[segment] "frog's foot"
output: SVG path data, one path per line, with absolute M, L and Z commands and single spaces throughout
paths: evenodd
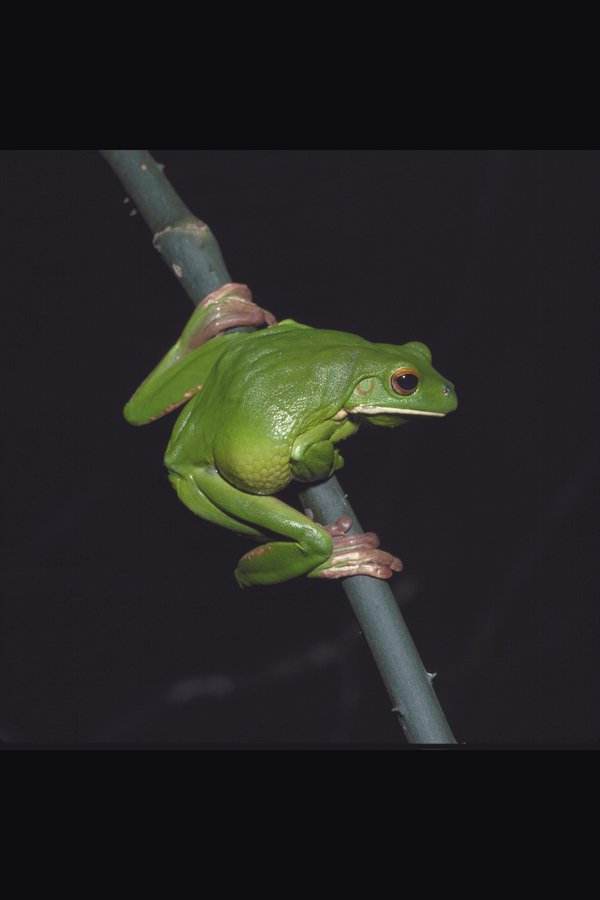
M 334 538 L 334 542 L 343 540 L 344 546 L 335 546 L 330 558 L 327 562 L 310 573 L 310 577 L 316 577 L 332 579 L 356 575 L 365 575 L 381 579 L 388 579 L 392 577 L 393 573 L 402 571 L 403 565 L 400 559 L 385 551 L 378 549 L 379 539 L 372 532 L 367 534 L 341 538 Z M 349 545 L 344 542 L 355 539 L 364 539 L 359 543 Z
M 253 302 L 250 290 L 246 285 L 228 283 L 206 296 L 198 306 L 198 326 L 192 329 L 186 339 L 186 352 L 189 352 L 226 330 L 238 327 L 257 327 L 276 324 L 276 320 L 272 313 L 260 307 Z
M 329 559 L 310 573 L 311 577 L 338 578 L 354 575 L 367 575 L 381 579 L 389 579 L 393 573 L 402 571 L 403 567 L 401 560 L 389 553 L 379 549 L 380 540 L 377 534 L 370 532 L 353 535 L 346 534 L 352 524 L 352 519 L 346 515 L 342 515 L 334 523 L 322 527 L 332 536 L 333 550 Z M 306 510 L 306 514 L 312 518 L 312 511 Z

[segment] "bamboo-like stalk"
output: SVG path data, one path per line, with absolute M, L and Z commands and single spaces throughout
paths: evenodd
M 454 744 L 455 740 L 431 685 L 432 677 L 426 671 L 387 582 L 365 576 L 353 576 L 342 579 L 342 584 L 370 648 L 392 702 L 392 710 L 398 717 L 407 741 L 411 743 Z M 132 201 L 154 235 L 153 242 L 194 303 L 198 304 L 206 295 L 231 280 L 217 243 L 209 228 L 188 209 L 165 176 L 161 165 L 145 150 L 101 150 L 102 155 L 118 176 Z M 324 482 L 307 487 L 299 494 L 304 507 L 312 510 L 316 521 L 325 524 L 334 521 L 344 514 L 352 516 L 353 524 L 349 534 L 362 533 L 361 528 L 337 479 L 333 477 Z

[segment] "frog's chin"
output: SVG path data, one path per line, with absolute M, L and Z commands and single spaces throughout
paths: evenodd
M 408 422 L 415 416 L 424 416 L 435 417 L 444 416 L 446 413 L 433 412 L 411 409 L 400 409 L 392 407 L 365 404 L 361 404 L 348 411 L 351 416 L 356 416 L 359 420 L 367 424 L 393 428 Z

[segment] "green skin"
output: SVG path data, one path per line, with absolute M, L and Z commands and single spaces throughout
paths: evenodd
M 249 333 L 219 333 L 237 322 L 257 322 L 245 313 L 260 309 L 228 286 L 196 309 L 181 337 L 124 408 L 125 419 L 137 425 L 152 421 L 189 399 L 178 417 L 165 456 L 169 477 L 180 499 L 198 516 L 251 538 L 267 541 L 241 558 L 234 574 L 241 587 L 282 582 L 298 576 L 336 578 L 360 573 L 386 579 L 403 567 L 399 559 L 379 549 L 376 534 L 347 536 L 351 522 L 346 516 L 329 526 L 318 525 L 309 517 L 273 496 L 292 481 L 309 482 L 328 478 L 344 465 L 337 444 L 354 434 L 365 421 L 391 428 L 420 416 L 442 416 L 457 408 L 454 386 L 433 369 L 429 349 L 417 341 L 400 346 L 373 343 L 344 332 L 314 329 L 289 320 Z M 418 386 L 409 394 L 399 394 L 395 374 L 409 369 L 409 387 Z M 234 320 L 222 312 L 242 309 L 243 315 Z M 275 322 L 267 312 L 261 321 Z

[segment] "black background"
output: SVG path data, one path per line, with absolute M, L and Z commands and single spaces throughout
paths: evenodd
M 386 342 L 424 341 L 432 348 L 435 367 L 456 384 L 460 409 L 446 420 L 417 422 L 395 430 L 366 428 L 345 445 L 346 467 L 339 476 L 365 528 L 379 531 L 384 547 L 401 555 L 406 571 L 391 582 L 427 668 L 438 673 L 436 691 L 460 743 L 581 745 L 598 740 L 599 728 L 597 478 L 600 153 L 584 151 L 156 151 L 183 200 L 214 230 L 233 279 L 251 285 L 256 301 L 277 315 Z M 176 500 L 161 462 L 174 417 L 137 430 L 122 420 L 121 406 L 178 335 L 193 307 L 151 245 L 149 230 L 132 208 L 112 171 L 95 151 L 2 152 L 4 502 L 0 684 L 0 737 L 7 742 L 79 744 L 92 741 L 225 745 L 403 745 L 403 737 L 340 585 L 303 580 L 240 592 L 233 578 L 234 562 L 249 547 L 242 538 L 197 519 Z

